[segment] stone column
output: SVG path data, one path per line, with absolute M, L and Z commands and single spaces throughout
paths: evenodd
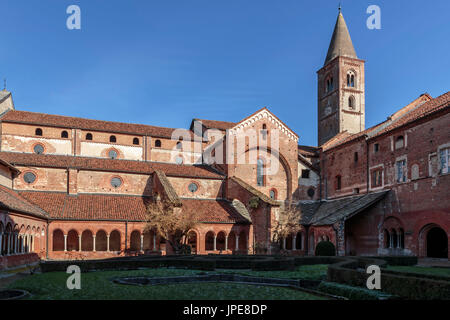
M 82 240 L 82 236 L 80 233 L 79 238 L 79 252 L 83 251 L 81 250 L 82 248 L 81 249 Z
M 393 248 L 393 235 L 391 232 L 389 235 L 389 248 Z
M 217 239 L 217 235 L 214 235 L 213 250 L 216 251 L 216 245 Z
M 14 235 L 14 254 L 15 254 L 19 253 L 18 246 L 18 235 L 16 232 Z
M 93 235 L 93 252 L 96 252 L 96 235 Z
M 2 255 L 3 249 L 3 234 L 4 233 L 0 232 L 0 256 Z
M 296 240 L 297 236 L 295 235 L 294 234 L 292 241 L 292 250 L 296 250 Z
M 140 249 L 140 250 L 142 253 L 144 249 L 143 248 L 144 236 L 145 235 L 141 234 Z
M 153 251 L 156 251 L 156 234 L 153 234 Z
M 107 238 L 107 252 L 111 251 L 110 250 L 110 244 L 109 246 L 110 242 L 110 236 L 108 233 Z
M 239 250 L 239 235 L 236 234 L 235 239 L 236 239 L 235 248 L 237 250 Z
M 397 248 L 401 248 L 401 235 L 399 232 L 397 235 Z
M 64 234 L 64 252 L 67 252 L 67 234 Z
M 283 238 L 282 249 L 285 250 L 286 248 L 286 238 Z
M 228 235 L 226 235 L 225 240 L 225 250 L 228 250 Z
M 34 252 L 35 244 L 35 239 L 34 235 L 31 235 L 31 240 L 32 248 L 31 252 Z

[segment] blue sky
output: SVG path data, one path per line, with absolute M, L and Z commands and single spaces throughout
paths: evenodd
M 300 144 L 317 145 L 317 94 L 316 71 L 322 67 L 337 16 L 339 0 L 302 1 L 298 0 L 126 0 L 71 0 L 1 0 L 0 79 L 7 78 L 7 89 L 13 92 L 16 109 L 106 120 L 139 123 L 187 129 L 193 117 L 237 122 L 265 105 L 300 136 Z M 387 1 L 341 0 L 342 8 L 358 57 L 366 61 L 366 126 L 373 126 L 426 91 L 435 97 L 450 90 L 450 24 L 448 18 L 450 4 L 449 0 L 417 1 Z M 66 29 L 66 8 L 73 3 L 79 5 L 82 12 L 82 30 Z M 381 30 L 368 30 L 366 8 L 373 3 L 381 7 Z

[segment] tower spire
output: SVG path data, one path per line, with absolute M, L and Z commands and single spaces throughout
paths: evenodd
M 357 57 L 348 29 L 341 11 L 341 5 L 339 5 L 339 12 L 333 34 L 331 39 L 330 44 L 325 61 L 324 65 L 325 65 L 332 60 L 338 56 L 344 56 L 353 58 L 357 58 Z

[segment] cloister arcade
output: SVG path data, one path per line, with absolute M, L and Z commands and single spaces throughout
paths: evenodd
M 14 227 L 11 223 L 7 223 L 5 227 L 1 221 L 0 223 L 0 255 L 3 256 L 17 255 L 22 254 L 26 254 L 40 251 L 41 245 L 39 240 L 44 236 L 41 232 L 45 232 L 38 227 L 27 225 L 28 226 L 23 225 L 20 227 L 16 224 Z

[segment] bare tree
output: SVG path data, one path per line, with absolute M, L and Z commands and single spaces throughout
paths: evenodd
M 187 212 L 183 211 L 181 207 L 175 207 L 169 200 L 156 200 L 149 203 L 147 207 L 147 223 L 145 229 L 147 231 L 154 231 L 156 235 L 162 237 L 169 243 L 176 253 L 180 253 L 183 247 L 183 239 L 187 239 L 188 232 L 196 226 L 197 222 L 197 213 L 191 211 Z
M 287 238 L 290 234 L 294 234 L 301 230 L 300 220 L 301 218 L 301 211 L 299 207 L 298 207 L 290 201 L 282 207 L 281 207 L 272 232 L 272 241 L 275 242 L 280 243 L 283 238 Z

